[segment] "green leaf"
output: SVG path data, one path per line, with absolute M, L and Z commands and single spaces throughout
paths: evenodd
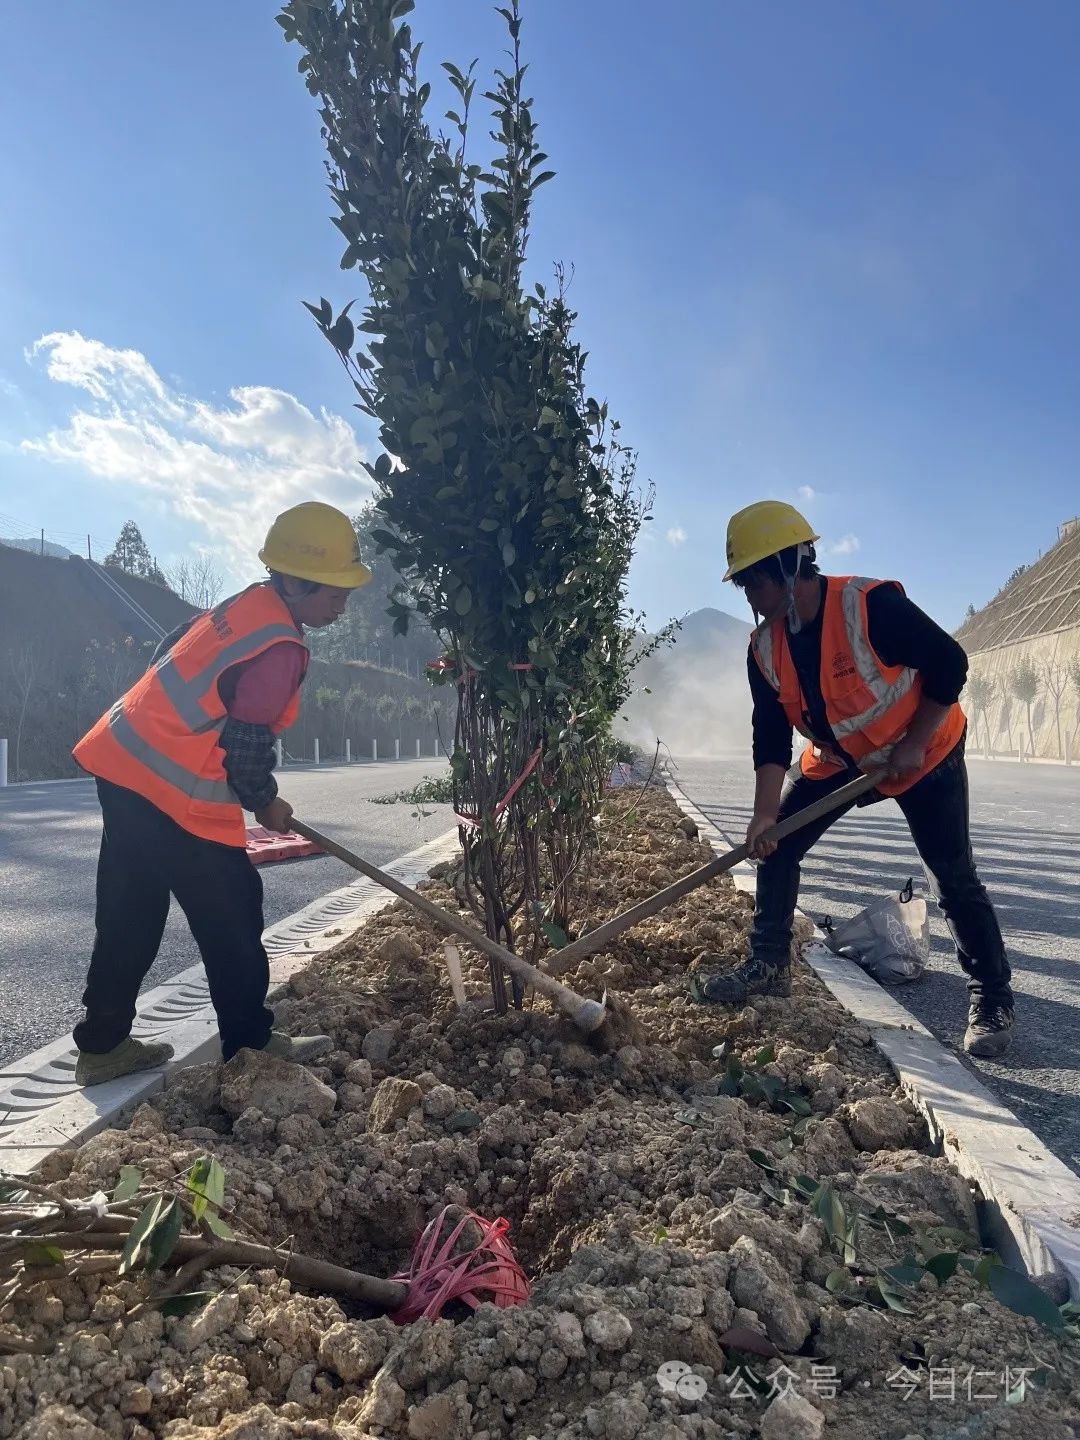
M 472 607 L 472 596 L 471 591 L 468 586 L 462 586 L 458 593 L 454 603 L 454 610 L 460 616 L 464 616 L 469 613 Z
M 377 477 L 384 478 L 390 474 L 392 467 L 391 457 L 388 453 L 382 452 L 375 461 L 374 467 Z M 373 532 L 373 535 L 377 535 L 384 532 Z
M 517 555 L 516 549 L 512 543 L 505 543 L 502 548 L 502 555 L 504 566 L 508 568 L 512 567 L 516 561 Z
M 881 1273 L 899 1285 L 916 1286 L 926 1272 L 923 1266 L 907 1260 L 904 1264 L 884 1268 Z
M 138 1167 L 131 1165 L 123 1165 L 120 1170 L 117 1184 L 113 1192 L 113 1202 L 119 1202 L 129 1199 L 136 1194 L 142 1183 L 142 1172 Z
M 958 1267 L 960 1257 L 957 1252 L 945 1251 L 933 1256 L 925 1262 L 925 1268 L 941 1285 L 954 1275 Z
M 754 1064 L 760 1067 L 764 1067 L 774 1062 L 776 1058 L 776 1053 L 775 1048 L 771 1045 L 767 1045 L 759 1049 L 754 1058 Z
M 759 1186 L 761 1190 L 778 1204 L 787 1205 L 791 1203 L 791 1195 L 789 1191 L 777 1185 L 768 1176 L 764 1176 L 759 1179 Z
M 23 1264 L 28 1267 L 49 1266 L 63 1263 L 66 1253 L 59 1247 L 52 1245 L 37 1243 L 31 1243 L 22 1252 Z
M 662 1225 L 658 1225 L 654 1231 L 653 1236 L 653 1243 L 660 1243 L 668 1238 L 668 1229 Z
M 748 1149 L 746 1153 L 748 1157 L 756 1164 L 763 1169 L 771 1173 L 779 1173 L 773 1160 L 764 1152 L 758 1149 Z
M 1025 1276 L 1002 1265 L 990 1268 L 988 1282 L 990 1291 L 999 1302 L 1017 1314 L 1032 1317 L 1050 1329 L 1061 1330 L 1066 1322 L 1059 1308 L 1042 1289 Z
M 235 1232 L 225 1219 L 214 1210 L 209 1210 L 206 1216 L 206 1222 L 211 1231 L 220 1238 L 228 1240 L 235 1238 Z
M 791 1091 L 782 1091 L 777 1097 L 779 1103 L 789 1109 L 796 1115 L 805 1119 L 810 1117 L 813 1113 L 812 1105 L 806 1098 Z
M 545 183 L 551 179 L 555 178 L 556 172 L 549 170 L 543 172 L 537 176 L 532 178 L 530 183 L 532 189 L 538 188 L 541 184 Z
M 158 1222 L 166 1207 L 166 1197 L 160 1194 L 151 1199 L 141 1212 L 128 1236 L 122 1251 L 118 1274 L 123 1275 L 130 1272 L 138 1261 L 148 1237 Z
M 876 1277 L 878 1289 L 882 1299 L 889 1308 L 900 1313 L 909 1314 L 914 1313 L 907 1303 L 903 1293 L 882 1274 Z
M 479 526 L 480 530 L 486 533 L 492 533 L 500 528 L 500 522 L 496 519 L 489 517 L 485 517 L 480 521 Z
M 837 1192 L 828 1184 L 822 1182 L 813 1198 L 812 1210 L 822 1220 L 830 1237 L 834 1239 L 843 1239 L 846 1231 L 846 1216 L 843 1204 Z
M 189 1292 L 170 1297 L 160 1302 L 159 1308 L 162 1314 L 168 1316 L 184 1316 L 192 1313 L 203 1307 L 213 1296 L 214 1292 L 206 1290 Z
M 182 1212 L 178 1201 L 174 1198 L 152 1229 L 147 1240 L 144 1267 L 148 1272 L 161 1267 L 170 1257 L 180 1237 L 182 1226 Z
M 989 1252 L 978 1259 L 974 1264 L 972 1272 L 980 1284 L 986 1286 L 990 1284 L 990 1277 L 993 1270 L 1002 1267 L 1002 1262 L 996 1252 Z
M 843 1267 L 837 1267 L 830 1271 L 826 1278 L 825 1287 L 830 1294 L 838 1294 L 849 1290 L 852 1285 L 852 1277 L 847 1269 Z
M 550 922 L 543 922 L 541 929 L 550 946 L 559 949 L 565 947 L 569 942 L 568 937 L 563 929 Z
M 347 355 L 352 348 L 355 338 L 355 328 L 351 320 L 343 313 L 327 333 L 327 337 L 340 354 Z

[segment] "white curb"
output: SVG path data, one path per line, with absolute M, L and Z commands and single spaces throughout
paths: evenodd
M 127 1076 L 83 1091 L 75 1083 L 76 1050 L 67 1036 L 0 1068 L 0 1172 L 26 1176 L 54 1149 L 78 1144 L 130 1115 L 138 1105 L 171 1083 L 179 1069 L 221 1057 L 216 1020 L 203 967 L 196 964 L 141 997 L 133 1034 L 165 1040 L 174 1046 L 174 1058 L 165 1069 Z M 270 1000 L 278 997 L 290 976 L 305 967 L 314 955 L 334 947 L 397 897 L 366 878 L 323 897 L 264 932 L 271 973 Z M 410 886 L 423 880 L 432 866 L 458 852 L 456 828 L 385 866 L 387 872 Z
M 1032 1275 L 1060 1274 L 1068 1281 L 1071 1298 L 1080 1299 L 1080 1179 L 978 1081 L 974 1073 L 884 989 L 855 965 L 829 952 L 815 926 L 816 939 L 804 947 L 803 958 L 843 1007 L 869 1029 L 875 1044 L 894 1069 L 904 1089 L 925 1116 L 932 1138 L 961 1174 L 977 1185 L 986 1201 L 989 1236 L 1006 1261 L 1021 1265 Z M 665 783 L 670 795 L 718 853 L 730 848 L 720 831 L 669 777 Z M 751 892 L 755 889 L 755 868 L 746 861 L 731 872 L 738 888 Z

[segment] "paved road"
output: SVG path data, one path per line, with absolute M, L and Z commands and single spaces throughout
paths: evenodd
M 973 843 L 983 878 L 998 909 L 1014 973 L 1017 1025 L 1013 1048 L 1000 1062 L 972 1061 L 987 1085 L 1067 1164 L 1080 1171 L 1080 768 L 970 761 Z M 889 802 L 850 813 L 820 842 L 804 864 L 800 905 L 815 918 L 850 916 L 876 896 L 900 889 L 910 874 L 922 880 L 921 867 L 900 812 Z M 942 1041 L 955 1047 L 965 1027 L 965 985 L 945 928 L 931 901 L 932 955 L 927 976 L 912 986 L 892 992 Z M 743 839 L 752 804 L 753 777 L 745 756 L 726 760 L 681 759 L 676 762 L 678 784 L 735 844 Z
M 80 780 L 0 788 L 0 1065 L 16 1058 L 67 1032 L 79 1015 L 79 1000 L 92 941 L 95 864 L 100 835 L 100 815 L 92 782 Z M 380 865 L 442 834 L 454 823 L 449 805 L 427 806 L 428 814 L 415 818 L 413 805 L 375 805 L 370 798 L 409 788 L 425 776 L 443 772 L 442 761 L 428 760 L 286 769 L 280 777 L 281 789 L 300 815 Z M 327 856 L 262 866 L 268 926 L 358 877 L 341 862 Z M 174 904 L 159 957 L 146 983 L 147 989 L 198 961 L 198 953 L 181 913 Z

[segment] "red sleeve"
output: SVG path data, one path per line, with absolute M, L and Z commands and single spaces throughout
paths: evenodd
M 283 713 L 299 686 L 304 673 L 306 655 L 303 646 L 287 641 L 282 641 L 271 646 L 253 659 L 229 668 L 219 679 L 219 692 L 231 718 L 249 724 L 273 725 Z

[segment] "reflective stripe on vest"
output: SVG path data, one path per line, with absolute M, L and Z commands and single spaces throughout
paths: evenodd
M 279 641 L 298 642 L 296 627 L 280 624 L 270 624 L 226 646 L 197 674 L 187 679 L 181 675 L 170 650 L 154 667 L 155 673 L 170 701 L 185 724 L 195 733 L 223 727 L 225 717 L 214 718 L 206 713 L 202 703 L 205 697 L 216 690 L 217 681 L 225 670 L 242 661 L 254 652 Z
M 861 577 L 852 577 L 841 591 L 842 612 L 852 653 L 860 678 L 874 696 L 874 703 L 862 713 L 833 723 L 832 730 L 837 740 L 863 730 L 882 717 L 910 692 L 916 680 L 916 670 L 906 667 L 890 686 L 882 673 L 880 664 L 870 644 L 865 624 L 865 593 L 881 582 Z
M 133 758 L 163 781 L 195 800 L 205 803 L 235 807 L 239 802 L 227 782 L 204 778 L 186 769 L 173 759 L 157 750 L 136 732 L 124 711 L 124 702 L 122 697 L 109 711 L 109 730 L 113 739 Z

